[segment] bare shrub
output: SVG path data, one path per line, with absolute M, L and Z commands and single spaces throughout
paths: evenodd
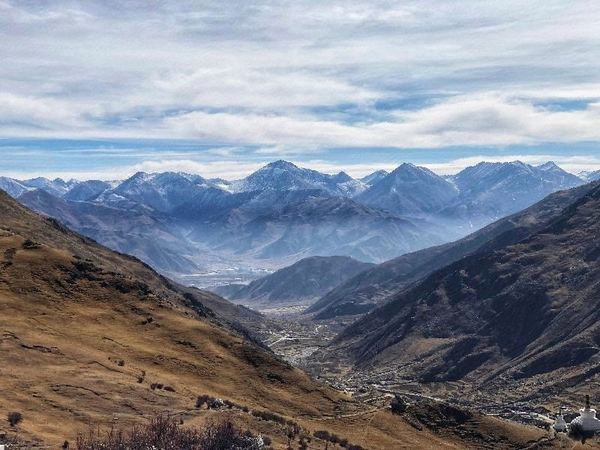
M 22 413 L 18 412 L 9 412 L 7 416 L 7 420 L 11 427 L 15 427 L 23 421 L 23 417 Z
M 77 450 L 145 450 L 154 448 L 164 450 L 225 450 L 229 449 L 246 450 L 262 450 L 264 446 L 262 439 L 248 432 L 244 433 L 229 421 L 216 423 L 209 423 L 201 430 L 183 428 L 174 420 L 165 416 L 158 416 L 145 426 L 134 427 L 126 432 L 119 430 L 112 429 L 105 433 L 91 430 L 87 435 L 79 435 L 77 439 Z

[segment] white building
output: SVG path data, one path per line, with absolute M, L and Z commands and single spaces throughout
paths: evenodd
M 589 395 L 586 395 L 586 407 L 580 410 L 580 416 L 571 421 L 570 425 L 571 429 L 578 428 L 585 432 L 595 432 L 600 431 L 600 421 L 596 417 L 596 410 L 590 408 L 590 402 Z

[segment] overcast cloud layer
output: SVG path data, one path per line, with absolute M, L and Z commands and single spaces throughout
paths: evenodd
M 596 1 L 380 1 L 142 1 L 0 1 L 0 138 L 153 138 L 186 139 L 208 144 L 248 148 L 247 155 L 285 154 L 298 151 L 315 152 L 324 148 L 433 148 L 593 143 L 600 140 L 600 3 Z

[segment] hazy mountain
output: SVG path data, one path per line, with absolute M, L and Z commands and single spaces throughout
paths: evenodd
M 255 194 L 238 206 L 233 203 L 223 210 L 214 212 L 201 223 L 193 218 L 193 229 L 188 236 L 196 242 L 202 242 L 214 249 L 237 255 L 245 255 L 259 260 L 292 258 L 296 260 L 315 255 L 330 256 L 344 255 L 371 262 L 379 262 L 408 251 L 441 242 L 442 238 L 433 231 L 433 226 L 399 218 L 383 211 L 365 206 L 345 197 L 332 196 L 322 191 L 267 191 Z M 186 212 L 192 208 L 183 207 Z M 234 194 L 233 199 L 239 198 Z
M 73 187 L 79 183 L 75 180 L 65 181 L 63 179 L 59 178 L 52 180 L 42 177 L 35 178 L 24 180 L 21 183 L 26 186 L 33 189 L 41 189 L 57 197 L 61 197 L 67 193 Z
M 514 212 L 562 186 L 582 182 L 551 163 L 534 168 L 521 163 L 485 164 L 468 169 L 449 179 L 439 177 L 429 170 L 405 163 L 376 182 L 384 173 L 376 172 L 370 179 L 374 184 L 361 193 L 368 185 L 341 172 L 336 175 L 328 175 L 283 161 L 276 161 L 249 175 L 246 179 L 233 182 L 178 172 L 152 173 L 140 172 L 121 182 L 51 180 L 40 178 L 23 181 L 4 179 L 4 184 L 16 196 L 36 188 L 72 203 L 81 202 L 112 208 L 107 210 L 86 205 L 85 223 L 76 223 L 77 207 L 58 203 L 54 212 L 49 201 L 36 206 L 46 214 L 65 220 L 78 230 L 120 251 L 132 251 L 145 261 L 172 276 L 195 273 L 198 267 L 216 273 L 231 272 L 231 281 L 246 280 L 254 275 L 239 278 L 230 269 L 249 274 L 259 269 L 275 270 L 310 256 L 348 256 L 364 261 L 377 262 L 459 238 L 498 218 Z M 108 211 L 136 214 L 135 224 L 144 223 L 144 234 L 127 236 L 127 228 L 115 218 L 115 230 L 112 234 Z M 145 249 L 142 236 L 149 236 Z M 150 232 L 153 226 L 159 227 L 156 233 Z
M 378 170 L 360 179 L 361 182 L 368 186 L 371 186 L 375 184 L 379 181 L 386 177 L 386 176 L 390 173 L 385 170 Z
M 8 193 L 11 197 L 16 198 L 28 190 L 33 189 L 26 186 L 21 182 L 17 180 L 11 178 L 5 177 L 0 177 L 0 189 Z
M 456 202 L 442 211 L 442 215 L 452 218 L 467 220 L 475 224 L 486 223 L 523 209 L 553 192 L 577 186 L 583 184 L 583 180 L 561 169 L 552 162 L 536 167 L 517 161 L 506 163 L 495 163 L 483 162 L 465 169 L 451 179 L 461 193 Z
M 332 194 L 347 196 L 353 196 L 365 189 L 365 185 L 359 181 L 352 178 L 343 172 L 333 175 L 326 174 L 310 169 L 301 168 L 287 161 L 280 160 L 269 164 L 253 173 L 244 179 L 233 183 L 234 190 L 238 192 L 251 191 L 277 190 L 281 191 L 290 190 L 309 190 L 320 189 Z
M 111 184 L 107 182 L 99 180 L 88 180 L 77 184 L 70 189 L 62 197 L 67 200 L 78 201 L 89 201 L 93 200 L 101 194 L 111 188 Z
M 462 380 L 492 391 L 503 389 L 510 395 L 531 397 L 537 393 L 557 393 L 584 382 L 598 372 L 600 329 L 600 248 L 597 237 L 600 232 L 600 186 L 594 184 L 594 188 L 568 206 L 544 227 L 524 237 L 522 228 L 514 228 L 499 236 L 494 243 L 433 273 L 411 288 L 398 294 L 387 303 L 357 321 L 340 335 L 331 351 L 338 355 L 345 354 L 358 366 L 397 368 L 396 376 L 416 377 L 424 381 L 441 381 Z
M 138 172 L 111 190 L 104 193 L 101 200 L 114 201 L 123 198 L 141 204 L 149 206 L 159 211 L 165 212 L 173 209 L 188 201 L 203 190 L 211 187 L 210 183 L 200 176 L 178 172 L 149 173 Z
M 253 306 L 258 305 L 266 307 L 288 304 L 309 304 L 352 276 L 372 266 L 373 264 L 364 263 L 348 257 L 340 256 L 322 257 L 316 256 L 303 259 L 292 265 L 243 286 L 226 296 L 229 300 Z M 225 294 L 227 286 L 215 292 Z
M 389 300 L 392 296 L 433 272 L 470 254 L 483 248 L 495 245 L 497 239 L 501 239 L 503 243 L 515 242 L 525 236 L 544 227 L 560 213 L 567 206 L 593 189 L 594 185 L 590 184 L 552 194 L 536 204 L 520 212 L 491 224 L 476 232 L 457 241 L 406 254 L 373 267 L 351 278 L 328 293 L 307 309 L 306 313 L 311 313 L 318 319 L 329 319 L 337 316 L 363 314 Z
M 68 227 L 83 234 L 112 249 L 124 253 L 134 255 L 164 273 L 187 273 L 198 269 L 197 264 L 189 257 L 194 254 L 194 249 L 174 227 L 169 225 L 168 220 L 152 215 L 146 210 L 140 207 L 133 209 L 122 209 L 90 202 L 76 202 L 57 198 L 40 189 L 23 193 L 18 200 L 36 211 L 55 218 Z
M 416 215 L 436 212 L 453 202 L 458 195 L 458 191 L 454 185 L 426 168 L 416 166 L 412 164 L 406 163 L 400 166 L 356 197 L 357 201 L 401 215 Z

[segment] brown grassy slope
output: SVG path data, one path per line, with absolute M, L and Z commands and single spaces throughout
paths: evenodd
M 271 410 L 296 421 L 309 430 L 326 429 L 370 449 L 418 448 L 482 448 L 478 439 L 462 442 L 456 434 L 440 435 L 426 429 L 417 431 L 402 419 L 384 411 L 364 412 L 367 408 L 332 390 L 316 383 L 302 372 L 279 361 L 271 354 L 234 333 L 207 310 L 190 308 L 179 287 L 168 282 L 135 259 L 114 253 L 26 210 L 0 192 L 0 415 L 10 411 L 21 411 L 25 418 L 18 434 L 28 439 L 40 439 L 54 446 L 86 429 L 89 424 L 107 426 L 116 417 L 122 426 L 138 422 L 158 413 L 167 411 L 178 414 L 191 424 L 202 422 L 211 412 L 195 410 L 194 405 L 196 395 L 207 393 L 254 408 Z M 539 438 L 541 432 L 504 423 L 491 434 L 507 434 L 508 448 Z M 248 414 L 238 413 L 237 418 L 252 429 L 270 434 L 280 448 L 284 441 L 284 430 L 268 422 L 258 421 Z M 173 391 L 150 388 L 156 383 L 171 387 Z M 323 442 L 313 441 L 310 448 L 323 448 Z M 196 297 L 203 301 L 206 294 L 197 290 Z M 0 431 L 8 431 L 7 423 L 1 422 Z

